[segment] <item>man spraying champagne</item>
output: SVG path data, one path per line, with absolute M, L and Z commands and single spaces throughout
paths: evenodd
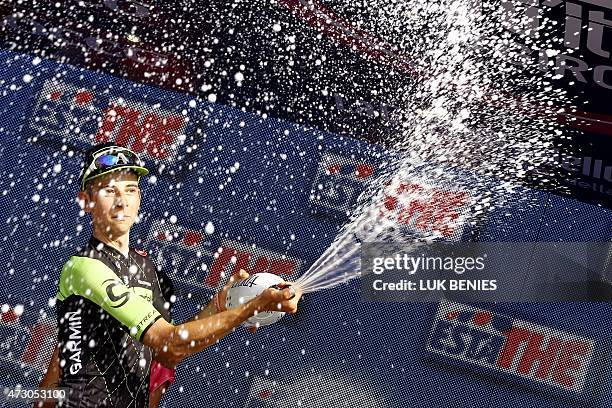
M 229 309 L 225 308 L 227 292 L 233 281 L 229 282 L 199 314 L 183 324 L 173 324 L 169 318 L 168 304 L 163 295 L 164 280 L 146 252 L 129 247 L 130 230 L 137 218 L 141 201 L 139 181 L 149 173 L 137 155 L 129 149 L 108 142 L 88 150 L 80 181 L 78 199 L 82 209 L 91 215 L 93 225 L 92 236 L 87 245 L 64 264 L 60 275 L 57 295 L 58 345 L 41 386 L 59 385 L 69 391 L 63 406 L 72 407 L 147 407 L 152 393 L 151 403 L 159 402 L 159 387 L 172 381 L 174 368 L 184 359 L 219 341 L 235 328 L 259 312 L 272 311 L 295 313 L 301 294 L 283 285 L 266 289 L 249 301 Z M 241 272 L 239 279 L 248 278 L 247 272 Z

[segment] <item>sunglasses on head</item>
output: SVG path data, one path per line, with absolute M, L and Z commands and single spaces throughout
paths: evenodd
M 143 166 L 143 164 L 135 153 L 127 149 L 119 149 L 115 148 L 101 151 L 95 155 L 92 161 L 85 171 L 82 179 L 84 184 L 92 174 L 100 172 L 118 165 L 137 166 Z
M 91 170 L 98 170 L 117 165 L 117 164 L 134 165 L 138 165 L 138 158 L 132 152 L 125 151 L 109 154 L 104 154 L 97 157 L 93 162 L 94 168 Z

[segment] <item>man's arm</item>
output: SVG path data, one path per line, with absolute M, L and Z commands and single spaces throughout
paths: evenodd
M 169 382 L 166 382 L 164 385 L 160 386 L 154 390 L 149 394 L 149 408 L 158 408 L 160 402 L 166 390 L 166 387 Z
M 54 388 L 58 387 L 59 383 L 60 372 L 59 363 L 59 345 L 56 346 L 49 362 L 49 365 L 45 374 L 40 384 L 40 388 Z
M 279 310 L 291 313 L 295 312 L 295 302 L 290 301 L 294 293 L 288 290 L 280 290 L 268 288 L 258 296 L 244 304 L 204 318 L 195 319 L 179 325 L 172 325 L 162 319 L 156 321 L 145 333 L 141 341 L 156 351 L 156 360 L 170 368 L 174 367 L 184 358 L 194 354 L 215 343 L 230 333 L 233 329 L 258 312 Z
M 46 372 L 40 384 L 39 383 L 39 388 L 44 388 L 48 389 L 53 388 L 57 388 L 59 384 L 60 371 L 59 362 L 59 344 L 55 349 L 52 355 Z M 56 406 L 56 401 L 52 400 L 44 401 L 40 400 L 34 402 L 33 407 L 40 408 L 50 408 Z
M 221 339 L 239 325 L 257 312 L 277 310 L 292 313 L 296 312 L 298 296 L 292 298 L 294 294 L 291 290 L 266 289 L 258 296 L 243 305 L 212 315 L 189 321 L 176 326 L 166 321 L 151 303 L 136 294 L 118 278 L 116 274 L 99 260 L 81 257 L 72 257 L 63 268 L 60 278 L 59 297 L 66 297 L 73 293 L 86 298 L 99 305 L 126 328 L 136 340 L 152 348 L 155 353 L 155 359 L 168 368 L 174 368 L 183 358 L 196 353 Z
M 102 262 L 96 259 L 84 257 L 73 256 L 64 266 L 60 275 L 60 281 L 58 287 L 58 299 L 62 300 L 73 294 L 84 297 L 98 305 L 119 322 L 136 340 L 140 341 L 143 334 L 154 322 L 162 317 L 159 311 L 155 309 L 152 303 L 137 294 L 120 280 L 116 274 Z
M 205 308 L 200 311 L 192 320 L 200 320 L 208 317 L 223 311 L 226 309 L 225 307 L 227 292 L 233 285 L 235 282 L 240 281 L 247 279 L 249 275 L 244 269 L 240 269 L 240 271 L 236 274 L 231 276 L 228 281 L 221 290 L 214 295 L 212 299 Z

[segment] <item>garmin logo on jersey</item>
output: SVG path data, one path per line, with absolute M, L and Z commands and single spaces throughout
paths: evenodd
M 107 279 L 102 283 L 107 286 L 105 288 L 107 295 L 110 300 L 115 303 L 118 302 L 122 302 L 118 304 L 110 305 L 114 308 L 118 308 L 121 307 L 127 303 L 130 298 L 131 294 L 129 290 L 124 291 L 119 294 L 115 294 L 112 289 L 117 286 L 123 286 L 120 280 L 112 279 Z M 106 285 L 107 281 L 109 283 Z
M 69 339 L 66 343 L 65 349 L 71 353 L 68 359 L 69 371 L 71 375 L 75 375 L 82 369 L 81 350 L 82 333 L 81 330 L 81 309 L 75 311 L 66 313 L 65 317 L 68 321 Z

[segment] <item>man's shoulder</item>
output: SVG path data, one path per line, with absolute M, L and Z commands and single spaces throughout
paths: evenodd
M 151 257 L 149 252 L 141 248 L 131 247 L 130 249 L 130 253 L 133 259 L 140 263 L 141 262 L 144 267 L 151 270 L 154 274 L 157 270 L 156 264 Z
M 73 257 L 98 258 L 100 257 L 100 252 L 101 248 L 97 248 L 92 246 L 88 243 L 82 247 L 77 248 L 77 249 Z
M 60 274 L 60 278 L 65 278 L 83 273 L 90 270 L 110 269 L 106 264 L 99 259 L 81 254 L 77 254 L 72 256 L 64 263 Z
M 64 263 L 60 272 L 58 283 L 58 288 L 57 299 L 61 301 L 64 300 L 71 295 L 76 293 L 75 291 L 78 287 L 82 286 L 84 281 L 86 281 L 88 276 L 97 275 L 101 273 L 107 273 L 110 269 L 100 260 L 87 256 L 73 255 Z M 91 274 L 91 272 L 98 272 L 98 274 Z

